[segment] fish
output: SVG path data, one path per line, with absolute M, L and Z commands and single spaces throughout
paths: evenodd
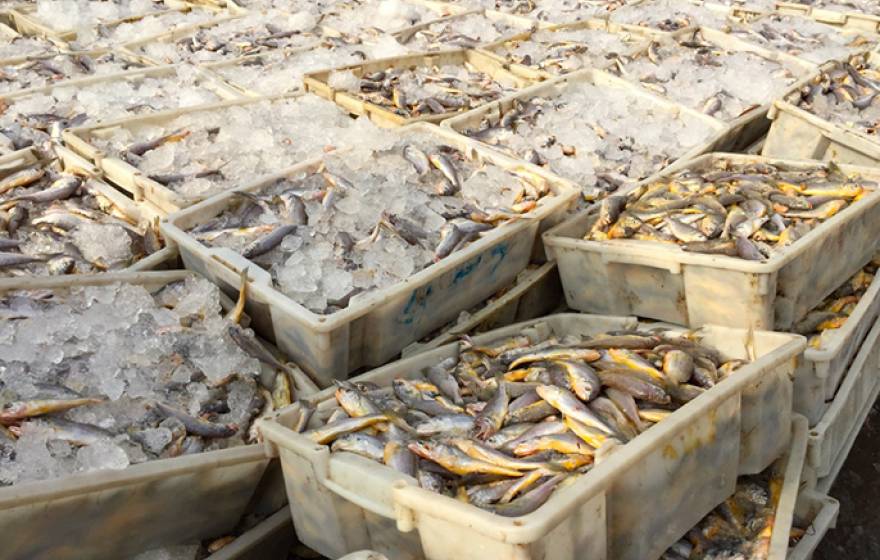
M 382 441 L 375 437 L 360 433 L 349 433 L 333 441 L 331 445 L 331 450 L 335 452 L 348 452 L 360 455 L 378 462 L 383 462 L 385 446 Z
M 355 432 L 378 423 L 387 421 L 388 417 L 383 414 L 373 414 L 375 415 L 363 416 L 356 418 L 345 418 L 335 422 L 330 423 L 322 427 L 306 432 L 307 436 L 316 443 L 321 444 L 329 443 L 347 434 Z
M 410 163 L 411 163 L 420 177 L 427 175 L 432 165 L 427 155 L 422 150 L 411 144 L 407 144 L 403 150 L 403 157 Z
M 269 233 L 264 236 L 257 239 L 244 248 L 241 255 L 249 259 L 257 257 L 270 251 L 279 245 L 287 235 L 294 233 L 298 226 L 291 224 L 280 224 Z
M 557 474 L 530 491 L 505 504 L 489 506 L 488 509 L 494 513 L 506 517 L 519 517 L 529 514 L 536 510 L 546 502 L 556 488 L 567 476 L 563 474 Z
M 206 421 L 192 416 L 180 410 L 157 401 L 154 405 L 157 411 L 169 418 L 175 418 L 181 421 L 185 426 L 187 433 L 206 438 L 227 438 L 236 434 L 239 428 L 234 424 L 218 424 Z
M 22 401 L 17 401 L 5 404 L 0 412 L 0 424 L 10 425 L 18 423 L 23 420 L 27 419 L 55 413 L 64 412 L 76 408 L 102 403 L 105 400 L 101 398 L 76 398 L 74 399 L 57 399 Z
M 462 452 L 451 446 L 437 442 L 423 441 L 415 441 L 408 444 L 408 449 L 417 456 L 434 462 L 443 467 L 450 472 L 460 475 L 475 474 L 486 474 L 517 477 L 521 475 L 521 471 L 496 465 L 470 457 Z
M 508 411 L 509 399 L 505 382 L 499 380 L 497 389 L 495 393 L 475 419 L 474 424 L 474 436 L 481 440 L 484 440 L 494 434 L 502 427 Z
M 431 153 L 428 157 L 429 162 L 437 169 L 441 172 L 444 178 L 453 189 L 448 195 L 458 192 L 461 188 L 461 180 L 457 169 L 450 159 L 444 155 L 439 153 Z
M 133 144 L 125 148 L 123 152 L 137 156 L 142 156 L 148 152 L 165 144 L 178 142 L 183 140 L 190 135 L 190 131 L 186 130 L 177 130 L 170 133 L 151 140 Z
M 572 418 L 590 427 L 600 430 L 612 435 L 615 431 L 600 418 L 594 414 L 572 393 L 564 389 L 558 387 L 546 385 L 541 385 L 536 390 L 541 398 L 564 415 Z

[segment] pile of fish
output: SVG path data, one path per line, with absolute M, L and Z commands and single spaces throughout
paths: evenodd
M 218 215 L 190 229 L 189 234 L 206 245 L 228 247 L 270 271 L 282 292 L 316 313 L 334 313 L 365 292 L 396 284 L 507 223 L 531 212 L 543 197 L 551 194 L 549 182 L 525 170 L 514 174 L 496 166 L 468 159 L 464 153 L 420 132 L 402 136 L 388 132 L 386 140 L 379 144 L 380 135 L 371 138 L 372 149 L 359 154 L 350 150 L 324 157 L 321 164 L 255 192 L 234 191 L 228 208 Z
M 426 51 L 456 48 L 475 48 L 483 44 L 500 40 L 501 38 L 529 31 L 528 25 L 516 25 L 501 18 L 490 18 L 481 13 L 476 13 L 454 19 L 439 21 L 401 38 L 400 42 L 413 50 Z
M 579 28 L 535 31 L 528 38 L 520 40 L 510 40 L 491 50 L 509 63 L 518 64 L 557 75 L 564 74 L 586 68 L 603 68 L 609 66 L 615 57 L 627 55 L 645 42 L 645 36 L 628 31 L 613 32 L 600 28 L 594 29 L 583 27 Z
M 702 29 L 698 29 L 682 38 L 651 42 L 647 48 L 631 56 L 616 57 L 609 70 L 652 91 L 686 106 L 725 121 L 729 121 L 773 100 L 783 94 L 810 70 L 793 62 L 759 54 L 755 52 L 725 48 L 704 38 Z
M 235 105 L 209 111 L 185 112 L 164 122 L 151 121 L 113 128 L 103 134 L 91 136 L 88 141 L 107 154 L 112 154 L 131 164 L 148 177 L 184 198 L 195 200 L 235 187 L 252 183 L 260 176 L 290 167 L 331 148 L 344 149 L 371 137 L 384 137 L 390 134 L 370 124 L 367 118 L 353 120 L 333 103 L 313 95 L 291 99 Z
M 657 172 L 691 149 L 708 140 L 715 131 L 704 119 L 666 106 L 643 95 L 637 95 L 624 87 L 598 86 L 581 79 L 562 87 L 562 92 L 554 97 L 535 97 L 515 104 L 499 118 L 489 114 L 473 127 L 464 125 L 460 128 L 463 134 L 493 146 L 516 158 L 547 167 L 555 173 L 580 185 L 586 200 L 595 200 L 614 190 L 631 188 L 636 182 Z
M 76 472 L 124 468 L 131 464 L 247 444 L 256 440 L 252 424 L 256 418 L 291 402 L 293 369 L 277 360 L 246 330 L 235 322 L 240 316 L 240 308 L 225 319 L 220 315 L 219 291 L 209 281 L 193 277 L 169 284 L 154 294 L 138 285 L 120 284 L 51 290 L 16 290 L 0 294 L 0 467 L 0 486 L 59 477 Z
M 211 25 L 205 25 L 183 37 L 171 36 L 165 39 L 144 42 L 140 45 L 133 45 L 129 48 L 136 54 L 145 56 L 162 64 L 173 64 L 183 62 L 206 62 L 223 60 L 280 49 L 305 46 L 316 42 L 318 37 L 313 31 L 316 24 L 316 17 L 308 12 L 290 13 L 282 10 L 272 9 L 264 11 L 252 12 L 245 16 L 228 20 Z
M 296 428 L 318 444 L 330 445 L 332 451 L 357 453 L 416 478 L 422 487 L 442 493 L 503 516 L 524 516 L 541 506 L 557 487 L 590 470 L 609 442 L 626 443 L 730 375 L 745 362 L 725 359 L 716 351 L 687 336 L 669 331 L 628 331 L 585 337 L 571 335 L 534 340 L 523 334 L 485 346 L 476 346 L 466 338 L 459 354 L 406 378 L 394 378 L 389 389 L 369 382 L 339 382 L 336 397 L 339 407 L 320 421 L 309 422 L 310 409 L 304 408 Z
M 871 136 L 876 135 L 880 124 L 880 70 L 867 62 L 863 55 L 855 55 L 846 62 L 833 65 L 831 69 L 822 72 L 802 88 L 800 92 L 792 96 L 794 104 L 826 120 L 856 129 Z
M 735 559 L 764 560 L 768 558 L 770 543 L 783 483 L 779 465 L 774 465 L 761 474 L 739 477 L 735 493 L 706 516 L 681 539 L 661 556 L 661 560 L 720 560 Z M 803 534 L 802 530 L 792 528 L 792 536 Z
M 163 244 L 156 224 L 139 224 L 110 201 L 101 191 L 97 181 L 56 170 L 48 161 L 43 161 L 12 172 L 0 172 L 0 276 L 44 274 L 54 275 L 91 273 L 122 269 L 161 249 Z
M 0 155 L 32 145 L 40 146 L 50 139 L 52 134 L 59 134 L 61 129 L 74 127 L 97 121 L 138 115 L 142 113 L 219 101 L 220 97 L 202 85 L 202 77 L 194 67 L 181 66 L 166 73 L 131 76 L 77 86 L 60 84 L 49 92 L 32 94 L 7 100 L 0 100 Z
M 811 311 L 798 323 L 794 327 L 794 331 L 808 337 L 810 347 L 821 348 L 827 340 L 827 336 L 833 336 L 834 331 L 844 325 L 873 281 L 880 265 L 880 260 L 876 256 L 873 261 L 857 273 L 825 299 L 821 304 Z
M 781 249 L 795 242 L 824 221 L 832 217 L 876 188 L 876 184 L 846 175 L 833 162 L 810 168 L 784 169 L 762 162 L 738 164 L 728 160 L 720 160 L 713 168 L 702 170 L 685 170 L 671 177 L 644 185 L 627 197 L 615 196 L 602 201 L 598 215 L 584 239 L 595 240 L 634 239 L 679 244 L 684 251 L 727 256 L 759 261 L 769 259 Z
M 477 69 L 470 63 L 466 61 L 459 65 L 448 65 L 440 67 L 417 67 L 412 69 L 392 68 L 363 75 L 351 93 L 364 101 L 374 104 L 403 117 L 410 118 L 460 112 L 497 99 L 513 91 L 511 87 L 498 81 L 488 74 Z
M 868 33 L 860 33 L 838 27 L 823 24 L 805 16 L 773 14 L 751 21 L 731 25 L 726 31 L 741 39 L 770 49 L 774 49 L 820 64 L 832 59 L 842 59 L 853 53 L 864 51 L 877 43 L 878 38 Z

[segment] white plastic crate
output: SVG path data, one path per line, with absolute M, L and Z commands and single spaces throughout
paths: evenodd
M 395 357 L 403 348 L 456 318 L 461 311 L 471 308 L 513 281 L 531 260 L 539 231 L 558 221 L 574 203 L 578 190 L 571 183 L 537 170 L 547 180 L 553 194 L 543 198 L 527 218 L 514 220 L 489 232 L 480 239 L 398 284 L 371 292 L 345 309 L 329 315 L 316 314 L 291 300 L 274 287 L 270 274 L 230 249 L 207 247 L 188 234 L 187 230 L 224 211 L 236 199 L 233 192 L 222 193 L 170 216 L 162 225 L 163 235 L 177 245 L 185 266 L 200 273 L 229 293 L 237 292 L 241 270 L 249 269 L 250 282 L 248 311 L 257 331 L 274 342 L 303 368 L 327 384 L 363 367 L 376 367 Z M 423 123 L 408 127 L 400 133 L 428 133 L 443 142 L 505 169 L 516 169 L 524 164 L 482 149 L 474 142 L 439 127 Z M 266 177 L 238 190 L 256 192 L 273 184 L 279 179 L 321 165 L 319 158 Z
M 355 454 L 335 453 L 288 428 L 299 417 L 299 404 L 282 410 L 259 424 L 270 455 L 280 456 L 290 503 L 310 505 L 291 508 L 300 541 L 327 556 L 338 557 L 354 550 L 372 549 L 398 559 L 458 560 L 500 558 L 569 560 L 582 559 L 642 560 L 657 557 L 734 490 L 737 475 L 761 472 L 788 448 L 791 435 L 791 380 L 796 358 L 806 344 L 802 337 L 780 333 L 752 332 L 757 359 L 624 446 L 617 448 L 564 492 L 558 492 L 532 514 L 507 519 L 419 487 L 414 479 Z M 474 338 L 479 345 L 532 331 L 541 338 L 551 334 L 592 334 L 638 327 L 634 318 L 564 314 L 506 327 Z M 423 368 L 458 354 L 459 345 L 452 344 L 387 365 L 357 378 L 386 386 L 396 377 L 411 377 Z M 709 326 L 702 331 L 703 342 L 730 357 L 747 357 L 748 331 Z M 334 399 L 332 388 L 307 399 L 313 405 Z
M 880 191 L 874 190 L 830 219 L 817 226 L 795 243 L 782 249 L 764 263 L 731 257 L 686 252 L 674 244 L 637 240 L 588 241 L 582 238 L 598 215 L 589 209 L 544 234 L 545 247 L 551 260 L 557 260 L 568 307 L 586 312 L 646 317 L 694 327 L 708 323 L 746 328 L 787 330 L 835 289 L 871 260 L 880 238 Z M 784 169 L 815 168 L 816 162 L 781 160 L 746 155 L 717 153 L 702 156 L 667 169 L 660 178 L 685 169 L 707 169 L 719 160 L 740 163 L 766 162 Z M 875 168 L 842 166 L 846 173 L 856 173 L 868 180 L 876 180 L 880 174 Z
M 837 463 L 845 461 L 851 447 L 850 438 L 856 437 L 880 389 L 880 322 L 877 322 L 869 332 L 828 409 L 818 424 L 811 429 L 809 441 L 809 464 L 816 469 L 816 475 L 820 478 L 827 477 L 835 473 Z
M 809 347 L 805 350 L 803 359 L 799 365 L 795 380 L 794 391 L 794 410 L 808 418 L 811 426 L 815 426 L 821 419 L 835 395 L 843 377 L 863 345 L 868 343 L 865 338 L 880 314 L 880 277 L 876 277 L 873 281 L 843 326 L 823 335 L 826 345 L 817 348 Z

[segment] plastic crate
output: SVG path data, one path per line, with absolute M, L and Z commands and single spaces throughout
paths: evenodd
M 805 15 L 819 22 L 834 25 L 852 28 L 876 33 L 880 31 L 880 16 L 865 14 L 854 11 L 845 11 L 834 9 L 817 8 L 808 5 L 791 2 L 776 2 L 776 11 L 785 14 L 792 14 Z
M 788 448 L 791 435 L 791 375 L 805 342 L 802 337 L 780 333 L 752 332 L 757 359 L 624 446 L 617 448 L 564 492 L 558 492 L 533 513 L 517 518 L 504 518 L 453 499 L 419 488 L 413 478 L 354 454 L 335 453 L 287 427 L 300 415 L 297 404 L 261 421 L 260 428 L 270 454 L 281 458 L 290 502 L 310 505 L 292 509 L 299 540 L 328 557 L 337 557 L 366 547 L 399 559 L 461 560 L 489 558 L 631 560 L 657 557 L 734 490 L 737 475 L 761 472 Z M 638 327 L 634 318 L 563 314 L 515 325 L 474 337 L 479 345 L 532 331 L 542 337 L 552 334 L 591 334 Z M 387 365 L 357 378 L 384 386 L 397 377 L 411 377 L 423 368 L 458 354 L 459 344 L 452 344 Z M 741 329 L 706 327 L 702 341 L 731 357 L 745 357 L 749 333 Z M 307 399 L 314 405 L 335 398 L 330 389 Z
M 154 548 L 199 540 L 228 532 L 234 527 L 259 488 L 268 463 L 261 446 L 256 444 L 133 465 L 120 471 L 100 471 L 72 475 L 57 479 L 24 483 L 0 489 L 0 536 L 3 540 L 3 560 L 78 560 L 83 558 L 114 560 Z M 103 285 L 119 282 L 143 285 L 149 289 L 157 289 L 170 282 L 184 279 L 192 273 L 176 271 L 103 274 L 62 277 L 37 277 L 0 279 L 0 293 L 17 289 L 60 289 L 74 286 Z M 297 383 L 301 395 L 311 394 L 316 388 L 306 377 L 298 374 Z
M 809 527 L 805 535 L 800 539 L 796 545 L 788 550 L 787 560 L 811 560 L 815 551 L 818 547 L 828 530 L 835 527 L 840 508 L 840 504 L 836 499 L 812 490 L 805 490 L 799 495 L 795 515 L 801 527 L 805 525 Z
M 236 198 L 232 192 L 223 193 L 170 216 L 162 226 L 163 235 L 177 244 L 186 267 L 197 271 L 229 293 L 237 291 L 241 271 L 248 267 L 251 282 L 248 312 L 255 321 L 256 330 L 274 342 L 303 368 L 329 385 L 334 379 L 343 379 L 358 368 L 379 366 L 396 356 L 403 348 L 456 318 L 461 311 L 471 308 L 513 281 L 532 259 L 539 231 L 558 221 L 573 204 L 578 193 L 575 185 L 541 171 L 536 171 L 547 179 L 554 194 L 544 198 L 527 218 L 516 220 L 495 229 L 477 241 L 398 284 L 368 293 L 359 301 L 331 315 L 316 314 L 291 300 L 274 287 L 270 274 L 230 249 L 207 247 L 188 234 L 187 230 L 224 211 Z M 515 169 L 522 166 L 520 162 L 483 150 L 475 143 L 439 127 L 422 123 L 401 130 L 401 134 L 428 133 L 444 143 L 505 169 Z M 317 167 L 322 160 L 316 159 L 263 178 L 241 190 L 257 192 L 283 177 Z
M 822 336 L 827 342 L 825 346 L 816 348 L 808 347 L 800 364 L 796 375 L 794 389 L 794 410 L 808 418 L 811 426 L 815 426 L 821 419 L 838 390 L 841 381 L 863 344 L 865 338 L 880 314 L 880 278 L 875 278 L 843 326 Z
M 713 118 L 660 97 L 629 82 L 602 70 L 586 69 L 544 81 L 515 94 L 503 98 L 446 120 L 441 123 L 442 127 L 450 129 L 465 136 L 467 131 L 476 129 L 485 120 L 496 123 L 500 121 L 503 115 L 520 103 L 534 98 L 551 98 L 563 95 L 572 84 L 583 83 L 606 89 L 609 96 L 622 95 L 631 95 L 656 105 L 658 109 L 669 113 L 672 118 L 678 118 L 683 115 L 699 120 L 715 131 L 712 135 L 683 154 L 676 161 L 686 162 L 702 154 L 728 148 L 726 125 Z M 661 168 L 649 177 L 652 177 L 662 172 Z M 501 150 L 488 145 L 489 150 Z M 588 114 L 589 108 L 584 108 L 584 113 Z M 584 189 L 593 185 L 582 185 Z M 536 169 L 542 168 L 527 164 Z
M 545 247 L 551 260 L 557 260 L 567 302 L 571 308 L 587 312 L 646 317 L 694 327 L 711 324 L 761 329 L 788 330 L 835 289 L 870 261 L 875 253 L 880 232 L 880 191 L 873 191 L 811 231 L 795 243 L 782 249 L 764 263 L 732 257 L 685 252 L 677 245 L 659 242 L 632 240 L 589 241 L 582 238 L 598 215 L 588 209 L 544 234 Z M 746 155 L 717 153 L 704 155 L 666 170 L 661 177 L 686 169 L 707 169 L 719 160 L 740 164 L 764 162 L 786 169 L 815 168 L 816 162 L 781 160 Z M 876 169 L 842 165 L 846 173 L 857 173 L 867 180 L 876 180 L 880 175 Z
M 522 89 L 531 85 L 531 81 L 516 75 L 505 69 L 503 64 L 481 52 L 476 50 L 458 49 L 414 54 L 375 60 L 359 64 L 339 67 L 334 69 L 308 73 L 302 78 L 305 90 L 335 102 L 349 112 L 356 115 L 366 115 L 379 126 L 390 127 L 402 126 L 419 122 L 438 123 L 462 111 L 453 111 L 408 118 L 397 114 L 385 108 L 362 99 L 355 94 L 333 88 L 328 83 L 331 73 L 339 71 L 350 71 L 359 77 L 372 72 L 383 71 L 389 68 L 401 69 L 422 67 L 469 64 L 488 75 L 503 86 L 515 89 Z
M 880 322 L 874 324 L 863 343 L 833 400 L 819 423 L 811 429 L 809 441 L 809 464 L 814 467 L 819 478 L 827 477 L 835 471 L 835 465 L 838 460 L 844 461 L 851 447 L 848 443 L 851 436 L 857 435 L 872 404 L 880 390 Z

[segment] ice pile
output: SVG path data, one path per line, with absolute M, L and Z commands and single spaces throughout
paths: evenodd
M 602 29 L 579 28 L 581 29 L 540 30 L 533 33 L 528 39 L 509 41 L 491 51 L 505 58 L 508 62 L 520 64 L 559 75 L 586 68 L 606 68 L 615 56 L 625 56 L 642 45 L 646 44 L 646 37 L 627 31 L 613 32 Z
M 123 79 L 76 86 L 59 85 L 46 93 L 37 93 L 16 99 L 0 116 L 0 134 L 10 139 L 16 148 L 44 142 L 53 123 L 58 121 L 64 128 L 111 119 L 134 116 L 149 112 L 219 101 L 220 97 L 204 86 L 201 74 L 193 67 L 184 65 L 161 73 L 135 74 Z M 0 144 L 0 154 L 5 148 Z
M 37 20 L 55 31 L 65 31 L 86 29 L 124 18 L 146 14 L 163 8 L 163 5 L 150 0 L 116 0 L 112 2 L 101 0 L 37 0 L 34 16 Z
M 13 64 L 5 65 L 0 69 L 0 73 L 8 79 L 0 81 L 0 93 L 4 93 L 29 88 L 43 87 L 59 81 L 96 75 L 101 75 L 125 71 L 133 68 L 133 63 L 112 53 L 93 56 L 85 54 L 77 55 L 59 54 L 42 58 L 37 58 Z
M 547 166 L 555 173 L 580 185 L 586 197 L 590 199 L 602 196 L 604 192 L 627 186 L 655 173 L 707 139 L 715 131 L 704 120 L 615 87 L 598 87 L 590 82 L 571 82 L 558 96 L 550 98 L 536 97 L 514 108 L 499 121 L 485 119 L 477 128 L 465 129 L 463 133 L 501 149 L 516 157 Z
M 0 301 L 0 381 L 0 399 L 4 404 L 0 419 L 0 486 L 103 469 L 120 469 L 150 460 L 246 444 L 250 425 L 265 403 L 256 379 L 261 365 L 242 351 L 227 335 L 228 322 L 220 316 L 219 290 L 208 281 L 193 277 L 169 284 L 154 295 L 140 285 L 118 284 L 62 289 L 6 292 Z M 26 403 L 43 399 L 61 401 L 88 400 L 66 406 L 50 405 L 51 416 Z M 233 435 L 209 437 L 191 425 L 195 417 Z M 162 411 L 171 406 L 190 421 Z
M 252 13 L 199 29 L 182 38 L 172 37 L 162 41 L 149 41 L 142 45 L 130 47 L 132 51 L 163 64 L 170 64 L 188 61 L 193 63 L 225 60 L 249 54 L 255 54 L 276 49 L 301 47 L 317 42 L 317 36 L 313 33 L 320 17 L 319 13 L 309 9 L 293 13 L 276 9 L 271 9 Z
M 541 20 L 556 23 L 566 23 L 591 18 L 604 18 L 609 14 L 627 3 L 626 0 L 598 0 L 587 2 L 580 0 L 544 0 L 537 2 L 530 0 L 496 0 L 497 9 L 507 12 L 515 13 Z
M 726 121 L 733 119 L 784 94 L 799 79 L 811 71 L 807 68 L 786 60 L 774 60 L 757 53 L 727 49 L 704 39 L 700 30 L 677 43 L 670 41 L 654 43 L 639 55 L 610 69 L 627 79 L 686 106 Z
M 290 100 L 266 101 L 214 110 L 183 114 L 163 124 L 148 123 L 112 129 L 107 137 L 91 139 L 95 145 L 107 153 L 122 156 L 146 175 L 164 184 L 184 198 L 200 198 L 234 187 L 254 182 L 258 177 L 281 170 L 318 155 L 327 147 L 345 148 L 354 139 L 361 141 L 362 137 L 344 135 L 345 129 L 352 127 L 364 134 L 370 134 L 373 130 L 352 119 L 331 102 L 310 95 Z M 170 142 L 148 151 L 141 158 L 125 152 L 131 145 L 161 137 L 181 130 L 189 135 L 177 142 Z
M 187 12 L 174 11 L 148 16 L 132 21 L 123 22 L 110 26 L 99 26 L 78 30 L 77 37 L 73 44 L 76 49 L 92 49 L 110 47 L 144 39 L 165 33 L 181 27 L 193 25 L 204 22 L 216 17 L 214 13 L 204 10 L 192 10 Z
M 483 44 L 493 42 L 505 37 L 529 31 L 530 26 L 526 24 L 516 25 L 502 18 L 490 17 L 482 13 L 477 13 L 453 19 L 434 23 L 412 34 L 407 38 L 401 38 L 401 42 L 409 48 L 419 51 L 438 50 L 446 48 L 473 48 Z
M 16 58 L 55 51 L 55 46 L 50 42 L 44 39 L 36 37 L 28 37 L 22 36 L 11 38 L 0 36 L 0 60 Z
M 614 11 L 609 18 L 612 22 L 627 24 L 633 24 L 655 28 L 664 31 L 675 31 L 693 26 L 703 26 L 717 28 L 724 25 L 726 18 L 716 12 L 705 7 L 678 0 L 647 0 L 643 2 L 632 2 Z
M 526 213 L 535 203 L 522 203 L 524 183 L 516 176 L 496 166 L 465 159 L 463 152 L 437 143 L 436 137 L 414 132 L 405 136 L 371 126 L 349 134 L 362 143 L 323 158 L 323 167 L 302 171 L 257 192 L 258 202 L 249 197 L 231 197 L 231 205 L 223 213 L 192 228 L 189 233 L 207 245 L 228 247 L 249 257 L 254 263 L 270 271 L 279 289 L 295 301 L 317 313 L 332 313 L 358 298 L 360 294 L 399 283 L 448 254 L 454 248 L 440 239 L 461 247 L 514 214 Z M 414 148 L 442 160 L 455 171 L 460 190 L 448 189 L 449 183 L 437 166 L 426 163 L 420 176 L 410 152 Z M 296 225 L 275 248 L 263 253 L 256 252 L 250 244 L 289 223 L 298 205 L 301 210 Z M 266 211 L 267 205 L 283 204 L 280 211 Z M 492 209 L 507 209 L 498 215 Z
M 737 24 L 730 27 L 730 33 L 742 39 L 771 49 L 775 49 L 820 65 L 830 59 L 842 59 L 849 55 L 871 48 L 877 41 L 877 36 L 826 25 L 804 16 L 774 14 L 746 23 Z
M 305 51 L 297 52 L 274 51 L 233 63 L 219 63 L 209 67 L 228 81 L 263 95 L 272 95 L 292 92 L 302 86 L 302 78 L 305 73 L 323 69 L 359 63 L 363 61 L 365 56 L 372 58 L 379 58 L 370 54 L 371 49 L 366 45 L 336 45 L 325 43 L 320 46 Z
M 350 3 L 337 3 L 321 11 L 320 27 L 325 35 L 334 36 L 343 36 L 349 39 L 354 39 L 362 36 L 367 30 L 374 29 L 382 32 L 389 33 L 418 24 L 437 19 L 449 14 L 442 11 L 433 9 L 403 0 L 376 0 L 357 5 Z

